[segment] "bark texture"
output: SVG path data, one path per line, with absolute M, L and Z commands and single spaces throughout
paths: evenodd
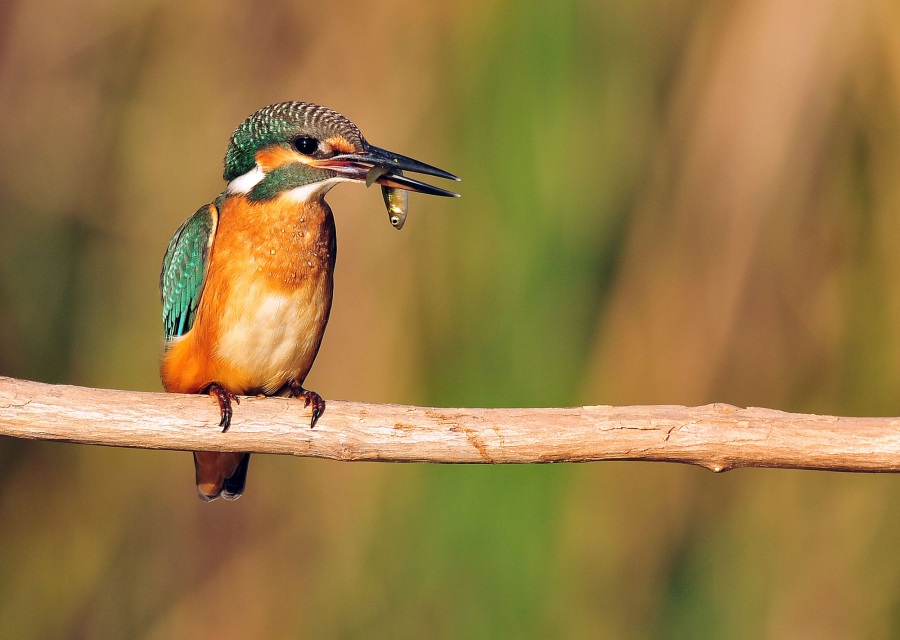
M 871 472 L 900 471 L 900 418 L 867 418 L 824 416 L 715 404 L 697 407 L 671 406 L 599 406 L 507 409 L 439 408 L 370 404 L 331 400 L 314 430 L 309 428 L 310 413 L 297 399 L 243 397 L 228 432 L 221 434 L 217 404 L 210 397 L 88 388 L 47 384 L 0 377 L 0 435 L 42 440 L 154 449 L 258 452 L 354 461 L 462 463 L 531 463 L 636 460 L 695 464 L 718 472 L 738 467 L 766 467 Z

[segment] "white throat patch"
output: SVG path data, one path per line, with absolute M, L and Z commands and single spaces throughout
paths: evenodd
M 282 193 L 282 197 L 298 202 L 306 202 L 316 197 L 323 197 L 332 188 L 340 182 L 351 181 L 346 178 L 339 177 L 336 177 L 325 180 L 305 185 L 288 190 Z
M 264 179 L 266 174 L 257 164 L 253 169 L 229 182 L 225 191 L 229 194 L 248 194 L 258 184 Z
M 335 177 L 321 181 L 308 184 L 283 192 L 280 196 L 299 202 L 305 202 L 317 196 L 323 196 L 339 182 L 354 181 L 343 177 Z M 253 169 L 229 182 L 224 191 L 228 194 L 234 194 L 247 195 L 268 175 L 257 165 Z

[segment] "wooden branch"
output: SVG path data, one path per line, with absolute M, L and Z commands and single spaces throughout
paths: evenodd
M 900 419 L 820 416 L 717 404 L 691 408 L 680 406 L 595 406 L 549 409 L 440 409 L 393 405 L 378 405 L 331 400 L 315 429 L 309 429 L 310 412 L 296 399 L 243 397 L 227 434 L 218 430 L 218 407 L 210 397 L 59 386 L 0 377 L 0 434 L 31 439 L 156 449 L 261 452 L 354 461 L 469 463 L 525 463 L 624 460 L 664 461 L 699 465 L 718 472 L 738 467 L 769 467 L 894 473 L 900 469 Z

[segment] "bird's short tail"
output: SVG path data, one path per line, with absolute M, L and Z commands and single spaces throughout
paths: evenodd
M 244 490 L 250 454 L 246 453 L 194 452 L 194 457 L 198 495 L 203 501 L 213 501 L 221 495 L 226 499 L 234 500 L 240 497 Z

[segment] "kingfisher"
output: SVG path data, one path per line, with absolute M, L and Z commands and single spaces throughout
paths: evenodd
M 167 246 L 160 277 L 165 343 L 160 369 L 163 386 L 167 392 L 209 394 L 218 402 L 221 431 L 227 431 L 240 395 L 293 396 L 311 410 L 310 428 L 314 428 L 326 405 L 321 396 L 303 386 L 318 352 L 331 309 L 337 244 L 333 212 L 323 198 L 339 182 L 377 183 L 391 193 L 401 190 L 454 198 L 457 194 L 408 177 L 408 171 L 458 181 L 453 174 L 416 160 L 369 144 L 356 125 L 336 111 L 308 102 L 290 101 L 267 106 L 250 115 L 233 133 L 224 160 L 225 189 L 212 203 L 205 205 L 181 224 Z M 244 490 L 250 453 L 236 452 L 193 452 L 197 489 L 202 500 L 237 499 Z

